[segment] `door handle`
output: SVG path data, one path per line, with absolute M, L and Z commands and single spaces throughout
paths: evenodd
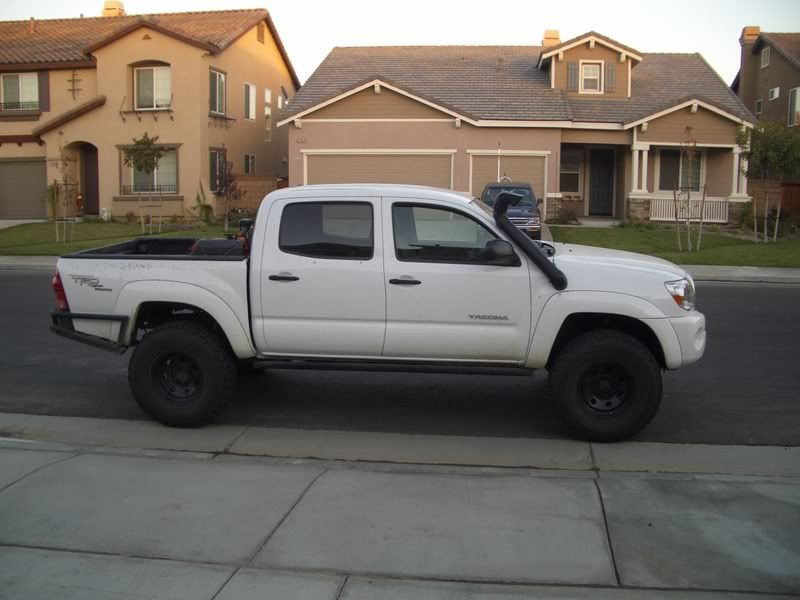
M 274 281 L 298 281 L 299 277 L 288 274 L 280 273 L 282 274 L 274 274 L 269 276 L 269 280 Z
M 422 282 L 419 280 L 408 278 L 394 278 L 389 280 L 389 284 L 400 285 L 420 285 Z

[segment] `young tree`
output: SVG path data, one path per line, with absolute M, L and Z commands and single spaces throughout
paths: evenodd
M 737 136 L 737 142 L 742 149 L 741 155 L 747 162 L 746 177 L 761 180 L 764 194 L 764 242 L 770 241 L 767 225 L 770 205 L 767 182 L 771 180 L 779 180 L 784 177 L 800 175 L 800 133 L 796 127 L 788 128 L 780 121 L 761 120 L 752 128 L 741 128 Z M 779 198 L 772 242 L 776 242 L 781 209 L 781 199 Z M 753 204 L 755 220 L 755 198 Z
M 222 199 L 224 211 L 224 229 L 227 233 L 229 229 L 229 217 L 231 204 L 241 198 L 244 194 L 244 190 L 240 189 L 236 180 L 236 176 L 233 172 L 233 161 L 222 161 L 218 175 L 217 188 L 214 194 L 219 202 Z
M 146 131 L 140 139 L 133 139 L 133 145 L 123 149 L 123 161 L 125 165 L 131 167 L 136 171 L 142 172 L 149 176 L 157 169 L 160 160 L 164 154 L 164 149 L 157 144 L 158 136 L 150 137 Z M 144 218 L 142 214 L 142 230 L 144 233 Z M 137 190 L 140 200 L 141 202 L 141 190 Z M 160 197 L 160 190 L 154 190 L 158 192 Z

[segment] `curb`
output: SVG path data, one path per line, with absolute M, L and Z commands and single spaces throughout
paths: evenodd
M 800 447 L 764 446 L 724 446 L 643 442 L 604 444 L 558 439 L 472 437 L 348 431 L 308 430 L 215 425 L 197 429 L 174 429 L 149 421 L 141 421 L 1 413 L 0 421 L 0 448 L 5 444 L 60 444 L 92 448 L 201 453 L 210 456 L 231 456 L 297 460 L 319 460 L 349 463 L 382 463 L 428 467 L 499 469 L 600 473 L 629 472 L 719 476 L 748 476 L 800 478 Z

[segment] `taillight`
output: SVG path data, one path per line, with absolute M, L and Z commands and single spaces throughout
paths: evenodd
M 56 309 L 60 311 L 70 311 L 65 291 L 59 272 L 56 270 L 52 280 L 52 286 L 55 294 L 56 304 Z

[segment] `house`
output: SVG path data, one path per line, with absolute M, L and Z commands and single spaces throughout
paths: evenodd
M 335 47 L 280 116 L 279 125 L 289 127 L 289 185 L 338 182 L 385 182 L 427 184 L 479 195 L 485 184 L 503 177 L 532 183 L 549 220 L 574 216 L 664 220 L 673 218 L 673 187 L 683 186 L 707 192 L 706 220 L 724 222 L 749 200 L 741 171 L 736 132 L 754 120 L 748 110 L 699 54 L 646 54 L 593 31 L 562 42 L 557 31 L 546 31 L 542 46 Z M 681 143 L 691 139 L 698 151 L 690 163 L 680 160 Z
M 299 82 L 267 10 L 232 10 L 127 16 L 120 2 L 108 0 L 101 17 L 0 22 L 0 219 L 46 217 L 45 193 L 49 181 L 66 182 L 67 194 L 89 214 L 110 211 L 117 218 L 138 210 L 140 193 L 157 195 L 164 215 L 191 215 L 201 184 L 211 202 L 222 160 L 230 160 L 244 188 L 255 192 L 254 203 L 288 174 L 286 130 L 277 130 L 273 117 L 297 91 Z M 146 133 L 157 138 L 165 153 L 156 171 L 147 175 L 123 164 L 124 148 Z

